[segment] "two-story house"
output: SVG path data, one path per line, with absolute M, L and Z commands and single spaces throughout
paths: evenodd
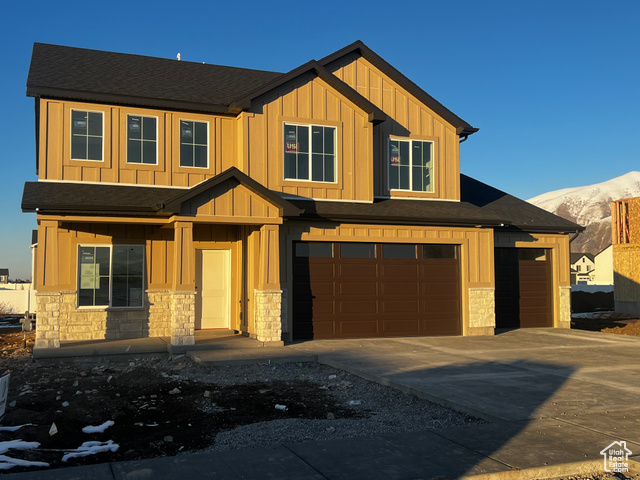
M 589 285 L 594 283 L 596 274 L 595 267 L 596 269 L 595 257 L 593 254 L 587 253 L 571 253 L 570 257 L 571 279 L 571 284 L 576 284 Z
M 26 90 L 35 100 L 38 181 L 25 183 L 22 210 L 37 213 L 38 233 L 36 276 L 38 319 L 36 348 L 58 347 L 63 340 L 168 336 L 175 347 L 193 344 L 198 329 L 232 329 L 271 343 L 289 339 L 428 335 L 489 335 L 502 326 L 570 326 L 569 234 L 582 228 L 460 173 L 459 144 L 477 131 L 359 41 L 320 60 L 313 60 L 285 74 L 35 43 Z

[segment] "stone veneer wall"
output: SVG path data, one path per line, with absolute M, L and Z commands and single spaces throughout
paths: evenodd
M 571 286 L 560 286 L 559 297 L 559 318 L 557 323 L 557 327 L 562 328 L 571 328 Z
M 195 345 L 195 291 L 189 291 L 187 292 L 174 292 L 171 296 L 171 303 L 170 307 L 171 317 L 171 344 L 176 346 L 181 345 Z
M 58 293 L 36 294 L 37 317 L 36 340 L 35 348 L 58 348 L 61 341 L 110 339 L 108 340 L 155 337 L 171 337 L 174 345 L 194 345 L 195 299 L 195 292 L 181 292 L 173 293 L 168 290 L 151 290 L 147 292 L 144 308 L 130 309 L 78 309 L 76 291 L 65 291 Z
M 495 292 L 494 288 L 469 288 L 469 324 L 468 335 L 493 335 L 495 328 Z
M 56 348 L 60 347 L 60 315 L 61 293 L 36 293 L 36 310 L 37 320 L 35 348 Z
M 255 303 L 255 335 L 257 340 L 264 342 L 273 342 L 282 343 L 282 335 L 283 327 L 286 327 L 286 312 L 287 290 L 256 290 L 254 295 Z

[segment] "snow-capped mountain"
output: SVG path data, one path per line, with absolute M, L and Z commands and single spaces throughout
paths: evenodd
M 531 198 L 528 202 L 588 228 L 571 244 L 571 250 L 575 252 L 596 254 L 611 243 L 611 217 L 610 202 L 614 200 L 640 196 L 640 171 L 633 171 L 626 174 L 598 184 L 580 187 L 567 188 L 550 192 Z

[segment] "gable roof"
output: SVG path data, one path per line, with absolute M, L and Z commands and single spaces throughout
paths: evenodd
M 346 97 L 363 110 L 369 114 L 369 120 L 375 124 L 383 121 L 388 117 L 385 113 L 371 102 L 347 84 L 339 79 L 320 64 L 313 60 L 277 78 L 253 91 L 241 98 L 235 100 L 230 106 L 230 111 L 237 112 L 250 107 L 252 100 L 281 86 L 288 82 L 297 78 L 307 73 L 311 73 L 319 77 L 340 93 Z
M 9 274 L 9 269 L 7 268 L 0 268 L 0 276 L 8 276 Z
M 27 81 L 27 95 L 66 98 L 77 100 L 117 103 L 200 111 L 212 113 L 228 113 L 228 105 L 234 100 L 282 75 L 282 73 L 207 64 L 63 46 L 35 43 Z
M 579 261 L 582 257 L 585 257 L 591 261 L 595 263 L 594 256 L 593 254 L 587 253 L 571 253 L 570 256 L 570 264 L 574 264 Z
M 426 105 L 432 110 L 454 126 L 455 125 L 458 135 L 466 137 L 480 130 L 472 126 L 452 112 L 381 57 L 363 43 L 359 40 L 329 55 L 318 61 L 318 63 L 330 69 L 332 64 L 335 64 L 348 55 L 354 53 L 360 55 L 401 86 L 411 94 Z
M 39 43 L 34 44 L 27 82 L 27 96 L 63 98 L 81 101 L 100 102 L 223 114 L 235 114 L 250 107 L 251 100 L 304 74 L 312 72 L 369 114 L 369 120 L 375 124 L 388 118 L 379 108 L 333 74 L 328 66 L 352 52 L 361 55 L 455 127 L 459 136 L 468 136 L 478 130 L 454 114 L 361 42 L 356 42 L 318 61 L 313 60 L 286 73 L 223 66 L 137 55 Z
M 235 167 L 231 168 L 189 189 L 147 186 L 58 182 L 25 182 L 22 201 L 22 212 L 55 213 L 72 213 L 100 215 L 129 215 L 168 216 L 180 213 L 182 203 L 216 186 L 228 181 L 244 185 L 258 195 L 279 207 L 282 215 L 297 216 L 300 212 L 297 207 L 252 179 Z

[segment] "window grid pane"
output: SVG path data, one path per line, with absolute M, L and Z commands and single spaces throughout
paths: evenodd
M 335 182 L 335 144 L 336 128 L 313 125 L 298 125 L 284 124 L 284 179 L 309 180 L 323 182 Z
M 180 166 L 187 167 L 191 167 L 208 168 L 207 152 L 208 148 L 208 123 L 202 122 L 180 120 Z
M 78 306 L 109 306 L 109 269 L 110 271 L 109 258 L 110 254 L 109 247 L 92 247 L 84 246 L 79 248 L 78 253 Z
M 155 117 L 148 117 L 128 115 L 127 150 L 127 163 L 157 164 L 157 122 Z
M 413 141 L 389 140 L 389 189 L 394 189 L 415 191 L 422 192 L 433 192 L 432 170 L 433 166 L 431 155 L 433 142 Z
M 103 139 L 102 118 L 103 114 L 100 112 L 92 112 L 72 110 L 71 113 L 71 159 L 102 161 L 102 147 Z

